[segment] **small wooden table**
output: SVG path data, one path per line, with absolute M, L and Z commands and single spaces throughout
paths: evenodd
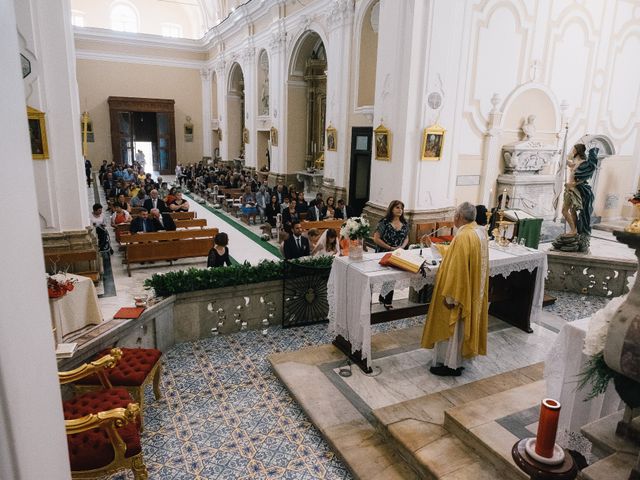
M 528 439 L 522 439 L 514 444 L 512 451 L 512 457 L 517 466 L 527 474 L 529 475 L 531 480 L 573 480 L 577 477 L 578 471 L 577 467 L 572 457 L 565 448 L 565 457 L 563 463 L 558 465 L 548 465 L 535 461 L 526 453 L 525 446 Z

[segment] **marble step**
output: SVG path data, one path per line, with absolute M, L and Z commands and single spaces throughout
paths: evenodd
M 543 380 L 520 386 L 503 392 L 488 396 L 466 404 L 445 410 L 444 427 L 478 455 L 501 471 L 508 473 L 506 478 L 521 479 L 529 478 L 514 463 L 511 456 L 511 450 L 513 446 L 520 438 L 505 427 L 509 421 L 520 413 L 536 407 L 545 395 L 545 385 Z M 530 436 L 535 436 L 533 431 Z
M 501 466 L 497 467 L 481 457 L 467 444 L 443 426 L 447 410 L 453 408 L 457 405 L 462 406 L 499 392 L 507 391 L 515 387 L 531 384 L 543 376 L 541 363 L 442 391 L 372 411 L 379 428 L 412 468 L 420 473 L 421 478 L 432 479 L 458 480 L 512 478 Z
M 638 456 L 625 453 L 615 453 L 587 467 L 581 471 L 578 478 L 585 480 L 606 480 L 619 479 L 623 480 L 628 479 L 631 471 L 637 461 Z

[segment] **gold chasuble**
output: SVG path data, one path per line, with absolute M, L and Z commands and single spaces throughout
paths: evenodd
M 442 247 L 443 260 L 437 273 L 433 294 L 423 333 L 421 344 L 423 348 L 433 348 L 435 343 L 447 340 L 453 335 L 456 322 L 464 319 L 464 336 L 462 352 L 463 357 L 471 357 L 477 355 L 486 355 L 488 320 L 488 243 L 486 230 L 472 222 L 460 227 L 450 246 L 446 250 Z

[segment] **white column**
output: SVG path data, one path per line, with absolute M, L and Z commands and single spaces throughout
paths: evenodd
M 30 0 L 26 2 L 15 2 L 19 13 L 18 29 L 23 37 L 32 38 L 37 65 L 35 74 L 38 78 L 32 83 L 33 89 L 27 98 L 27 103 L 45 113 L 50 159 L 34 162 L 38 199 L 38 207 L 43 231 L 76 231 L 84 229 L 89 223 L 89 210 L 81 143 L 80 120 L 74 40 L 72 31 L 69 0 Z M 91 159 L 95 165 L 98 159 Z
M 326 119 L 327 127 L 330 123 L 338 130 L 336 151 L 328 151 L 325 147 L 324 177 L 326 182 L 340 188 L 348 188 L 348 171 L 351 148 L 351 133 L 349 127 L 349 114 L 350 110 L 349 95 L 350 76 L 353 28 L 354 4 L 352 0 L 334 0 L 327 13 L 327 22 L 329 29 L 327 52 L 328 63 L 327 68 L 327 88 Z
M 212 106 L 211 99 L 211 71 L 207 68 L 201 69 L 202 111 L 202 124 L 203 146 L 202 156 L 212 157 L 212 136 L 211 132 L 212 114 L 211 110 Z
M 25 93 L 21 75 L 16 18 L 13 1 L 2 1 L 0 5 L 0 63 L 2 70 L 0 77 L 0 91 L 4 92 L 0 113 L 0 142 L 4 158 L 11 159 L 10 169 L 12 181 L 3 182 L 0 198 L 3 204 L 18 200 L 20 204 L 17 210 L 7 208 L 0 210 L 0 223 L 11 226 L 11 233 L 0 237 L 0 260 L 5 274 L 0 277 L 0 394 L 0 478 L 21 480 L 70 478 L 69 462 L 57 376 L 50 316 L 47 299 L 34 176 L 24 99 Z M 78 208 L 67 203 L 67 208 Z
M 258 113 L 256 96 L 257 98 L 257 74 L 256 67 L 255 50 L 253 46 L 247 46 L 243 53 L 243 66 L 242 64 L 244 78 L 245 126 L 249 131 L 249 143 L 245 145 L 245 166 L 250 167 L 257 167 L 257 115 Z
M 276 128 L 278 132 L 278 146 L 271 146 L 271 164 L 270 171 L 274 173 L 286 173 L 286 144 L 287 140 L 286 123 L 286 98 L 287 80 L 286 33 L 283 19 L 273 23 L 269 48 L 270 102 L 270 113 L 272 120 L 272 126 Z
M 215 65 L 216 74 L 217 98 L 219 129 L 222 134 L 222 140 L 220 143 L 220 155 L 222 160 L 230 160 L 228 142 L 229 139 L 227 125 L 228 127 L 227 108 L 227 76 L 224 58 L 220 58 Z
M 500 141 L 502 133 L 501 125 L 502 113 L 499 107 L 501 100 L 498 94 L 494 94 L 491 100 L 493 107 L 489 115 L 489 121 L 487 130 L 485 134 L 483 149 L 483 170 L 479 192 L 479 203 L 488 207 L 494 207 L 493 202 L 501 192 L 496 193 L 497 184 L 496 182 L 499 172 L 499 167 L 502 163 L 500 159 L 500 152 L 501 148 Z

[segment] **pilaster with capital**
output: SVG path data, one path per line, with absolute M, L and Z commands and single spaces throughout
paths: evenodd
M 202 156 L 208 157 L 212 157 L 212 147 L 211 126 L 212 114 L 211 91 L 212 85 L 211 70 L 207 68 L 203 68 L 200 72 L 201 76 L 202 104 L 202 121 L 203 149 Z
M 257 85 L 257 70 L 255 50 L 252 39 L 249 39 L 248 45 L 242 52 L 242 65 L 244 80 L 244 92 L 245 126 L 249 132 L 249 143 L 244 145 L 245 151 L 245 166 L 256 168 L 257 164 Z
M 219 131 L 222 135 L 222 140 L 219 147 L 220 151 L 220 157 L 224 160 L 229 160 L 228 133 L 227 103 L 226 99 L 227 73 L 226 63 L 223 55 L 221 55 L 219 59 L 214 64 L 214 69 L 216 74 L 217 100 L 218 122 L 218 127 Z
M 501 145 L 500 141 L 502 133 L 501 123 L 503 113 L 500 108 L 503 99 L 496 92 L 491 99 L 492 108 L 489 114 L 489 118 L 483 146 L 483 170 L 481 178 L 481 183 L 479 191 L 479 203 L 488 207 L 492 206 L 495 198 L 497 198 L 496 189 L 496 180 L 499 174 Z M 494 190 L 493 194 L 490 192 Z
M 279 19 L 273 23 L 271 33 L 268 50 L 269 62 L 270 93 L 269 104 L 270 108 L 271 124 L 278 132 L 278 146 L 271 145 L 270 154 L 270 171 L 275 175 L 286 173 L 286 166 L 285 157 L 287 137 L 286 126 L 286 119 L 281 112 L 287 112 L 285 103 L 288 73 L 287 68 L 286 41 L 288 36 L 284 19 Z
M 349 128 L 349 89 L 344 87 L 350 84 L 353 29 L 354 4 L 353 0 L 334 0 L 330 5 L 326 14 L 327 23 L 329 27 L 327 54 L 330 64 L 327 73 L 326 126 L 332 125 L 338 133 L 336 151 L 325 150 L 324 157 L 324 167 L 325 189 L 334 189 L 344 192 L 347 187 L 351 139 Z

